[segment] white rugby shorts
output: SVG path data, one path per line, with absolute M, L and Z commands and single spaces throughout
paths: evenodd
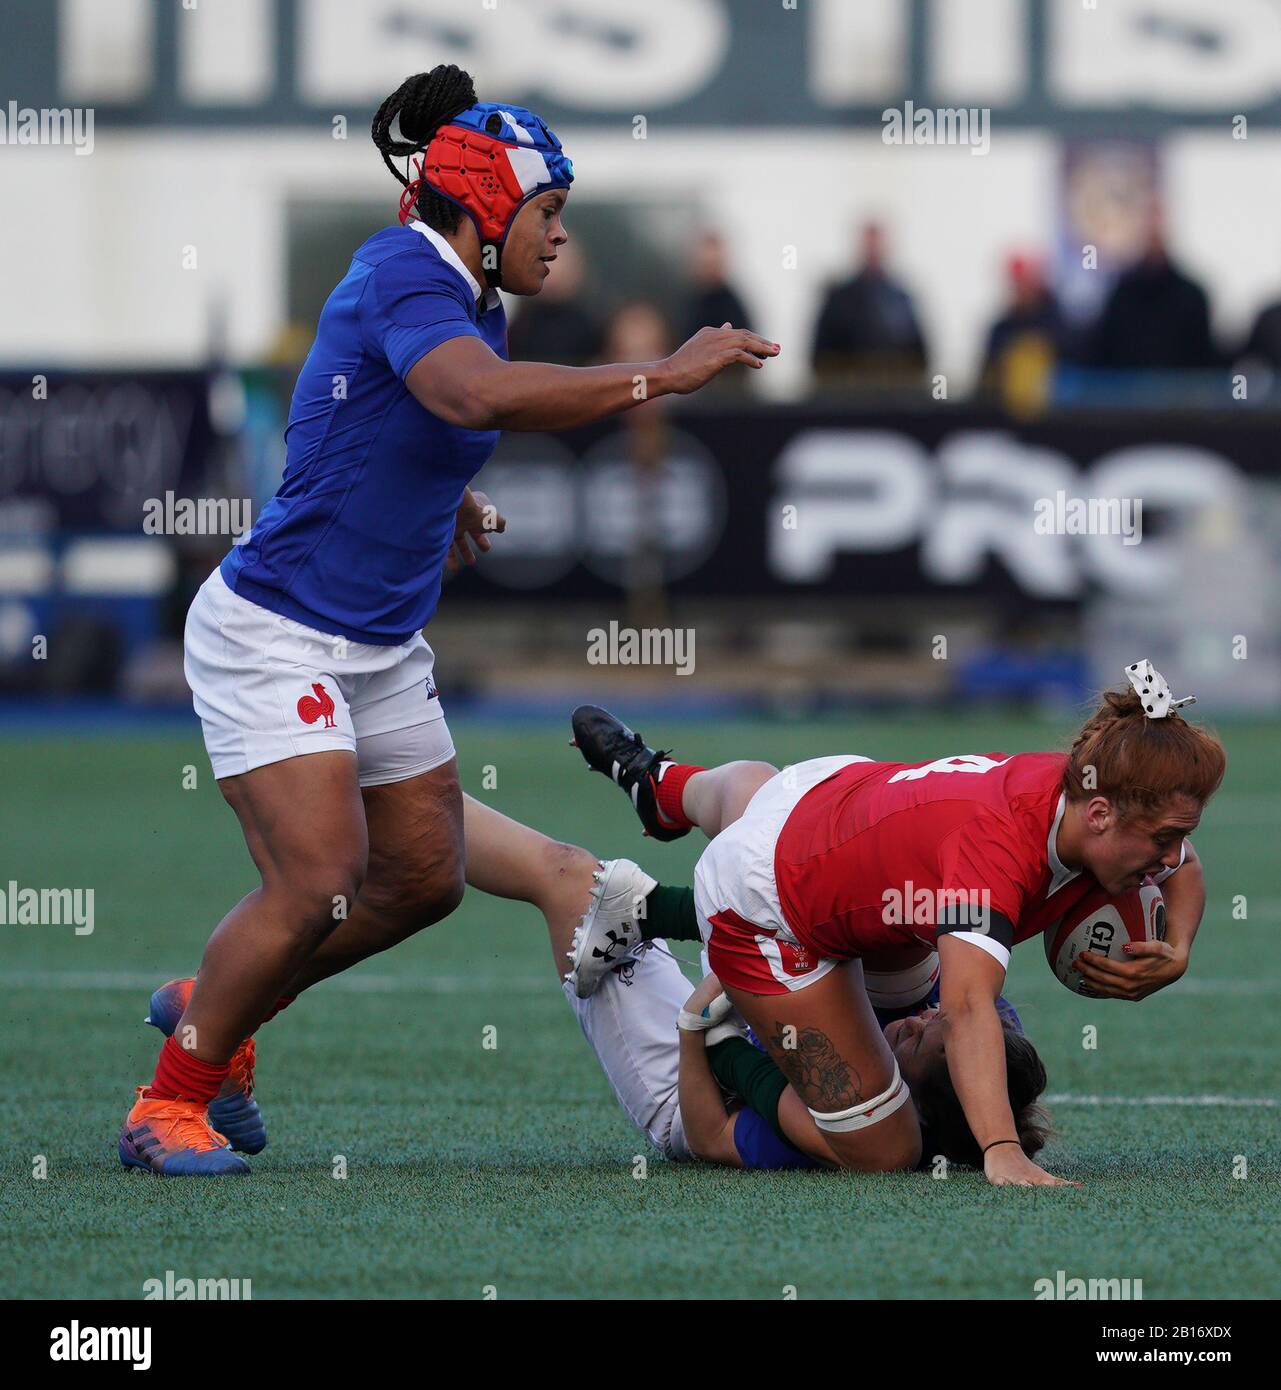
M 448 762 L 455 751 L 433 679 L 434 654 L 421 634 L 397 646 L 363 644 L 317 630 L 270 611 L 232 592 L 216 568 L 194 598 L 185 625 L 184 669 L 216 778 L 231 777 L 270 763 L 322 751 L 345 750 L 356 753 L 360 786 L 374 786 L 408 779 Z
M 678 1096 L 680 1044 L 676 1018 L 694 989 L 662 941 L 639 953 L 636 959 L 608 972 L 590 998 L 580 1000 L 569 982 L 563 985 L 565 996 L 600 1064 L 618 1102 L 633 1123 L 656 1149 L 672 1160 L 693 1158 L 685 1138 Z

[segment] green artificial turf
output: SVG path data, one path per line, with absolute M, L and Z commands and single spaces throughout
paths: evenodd
M 667 1164 L 651 1153 L 642 1178 L 634 1161 L 646 1148 L 616 1105 L 554 981 L 542 919 L 530 908 L 470 894 L 453 918 L 303 999 L 259 1034 L 259 1096 L 272 1139 L 247 1181 L 183 1182 L 121 1170 L 114 1146 L 134 1085 L 150 1076 L 159 1035 L 141 1024 L 150 986 L 193 970 L 210 927 L 255 880 L 230 812 L 222 804 L 197 737 L 72 737 L 0 742 L 4 779 L 1 885 L 94 887 L 95 932 L 78 938 L 69 927 L 0 926 L 3 1183 L 3 1297 L 142 1297 L 144 1280 L 165 1277 L 252 1279 L 252 1297 L 661 1297 L 1031 1297 L 1038 1277 L 1142 1278 L 1145 1299 L 1281 1295 L 1278 1077 L 1281 1036 L 1275 725 L 1235 723 L 1221 729 L 1232 760 L 1226 785 L 1195 838 L 1209 875 L 1210 905 L 1188 979 L 1140 1005 L 1077 999 L 1058 986 L 1035 944 L 1017 953 L 1008 988 L 1047 1064 L 1058 1131 L 1045 1166 L 1085 1182 L 1078 1190 L 989 1189 L 980 1176 L 766 1174 Z M 697 837 L 667 847 L 643 840 L 623 798 L 583 769 L 558 725 L 497 726 L 453 721 L 464 786 L 501 810 L 600 854 L 636 857 L 669 882 L 689 881 Z M 778 763 L 845 750 L 920 760 L 952 753 L 1059 746 L 1068 726 L 963 716 L 642 728 L 694 761 L 760 756 Z M 1167 1104 L 1200 1095 L 1274 1102 L 1270 1105 Z M 497 768 L 497 789 L 480 791 L 483 766 Z M 1232 920 L 1233 896 L 1245 895 L 1247 920 Z M 1098 1027 L 1098 1048 L 1082 1047 L 1084 1025 Z M 182 789 L 184 766 L 197 768 L 197 789 Z M 497 1028 L 497 1049 L 481 1046 L 485 1027 Z M 41 1154 L 49 1176 L 31 1176 Z

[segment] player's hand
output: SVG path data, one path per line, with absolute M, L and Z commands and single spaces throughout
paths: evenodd
M 684 1006 L 687 1011 L 697 1014 L 723 993 L 723 988 L 717 976 L 713 973 L 709 973 L 699 984 L 692 993 Z
M 491 548 L 490 535 L 506 531 L 506 520 L 484 493 L 467 488 L 457 513 L 454 539 L 445 561 L 446 572 L 451 573 L 476 562 L 478 552 L 488 552 Z
M 700 388 L 729 366 L 740 363 L 759 370 L 766 359 L 778 355 L 780 346 L 748 330 L 733 328 L 727 323 L 718 328 L 707 327 L 700 330 L 664 361 L 665 384 L 674 394 L 687 394 Z
M 1097 995 L 1136 1002 L 1181 978 L 1187 969 L 1188 955 L 1168 943 L 1156 940 L 1127 943 L 1124 949 L 1129 959 L 1123 962 L 1114 961 L 1096 952 L 1086 951 L 1077 957 L 1074 964 L 1092 991 Z
M 1025 1155 L 1019 1146 L 1011 1143 L 998 1145 L 988 1149 L 984 1157 L 984 1172 L 991 1185 L 1025 1185 L 1070 1186 L 1078 1187 L 1082 1184 L 1060 1178 L 1045 1171 Z

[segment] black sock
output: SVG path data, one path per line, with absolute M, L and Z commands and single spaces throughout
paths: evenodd
M 684 941 L 699 941 L 700 937 L 694 905 L 694 896 L 692 888 L 659 885 L 652 890 L 645 900 L 645 913 L 640 926 L 642 938 L 647 941 L 657 938 Z

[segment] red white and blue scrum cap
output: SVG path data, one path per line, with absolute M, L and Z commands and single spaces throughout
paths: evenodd
M 536 114 L 522 107 L 492 103 L 477 103 L 439 127 L 422 156 L 416 158 L 418 177 L 410 182 L 401 197 L 400 218 L 403 225 L 412 211 L 423 184 L 461 208 L 473 221 L 483 247 L 497 247 L 496 255 L 483 258 L 490 284 L 499 284 L 501 249 L 517 213 L 530 199 L 553 188 L 569 188 L 574 178 L 572 162 L 564 155 L 559 139 Z

